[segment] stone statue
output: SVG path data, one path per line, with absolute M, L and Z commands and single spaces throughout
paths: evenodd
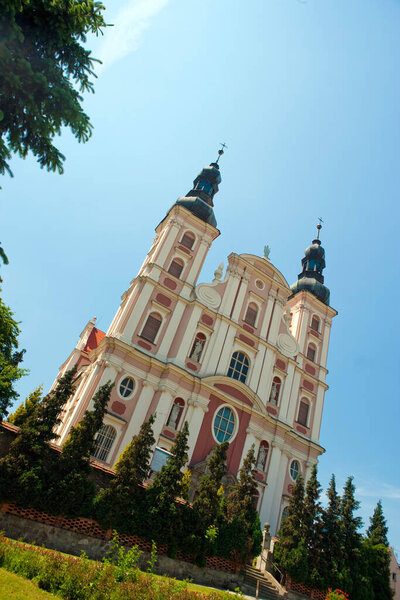
M 201 340 L 197 339 L 194 344 L 190 357 L 191 358 L 197 362 L 201 361 L 200 360 L 203 348 L 203 344 Z
M 266 457 L 266 449 L 264 445 L 260 445 L 257 460 L 256 466 L 260 471 L 264 470 L 265 461 Z
M 174 429 L 176 429 L 177 425 L 177 421 L 180 410 L 180 408 L 179 404 L 174 404 L 171 411 L 168 423 L 168 426 Z
M 222 262 L 214 272 L 214 278 L 213 282 L 215 282 L 221 280 L 223 272 L 224 265 Z
M 270 249 L 269 245 L 265 245 L 264 248 L 264 259 L 265 257 L 268 261 L 269 260 L 269 256 L 271 251 L 271 247 Z
M 269 400 L 272 404 L 276 405 L 277 389 L 277 385 L 274 381 L 272 384 L 272 386 Z

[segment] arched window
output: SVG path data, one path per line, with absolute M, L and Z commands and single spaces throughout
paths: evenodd
M 246 382 L 247 375 L 249 367 L 249 361 L 245 354 L 241 352 L 234 352 L 231 359 L 229 368 L 227 376 L 235 379 L 240 381 L 244 383 Z
M 279 377 L 275 376 L 273 379 L 269 398 L 269 402 L 274 405 L 276 406 L 278 405 L 279 397 L 281 386 L 281 381 Z
M 172 261 L 168 270 L 168 273 L 178 278 L 179 278 L 181 274 L 184 267 L 184 264 L 182 260 L 178 258 L 174 258 Z
M 320 320 L 318 316 L 317 315 L 313 315 L 311 323 L 311 327 L 314 331 L 319 332 L 320 330 Z
M 200 362 L 202 354 L 206 341 L 206 336 L 202 333 L 200 332 L 196 334 L 189 357 L 197 362 Z
M 246 315 L 245 313 L 244 321 L 248 324 L 254 327 L 255 325 L 258 313 L 258 306 L 254 303 L 250 303 L 247 308 Z
M 268 442 L 264 441 L 263 440 L 260 444 L 258 452 L 256 464 L 256 468 L 260 470 L 261 471 L 265 471 L 267 460 L 269 448 L 269 446 Z
M 94 451 L 92 456 L 97 459 L 101 461 L 107 462 L 108 456 L 113 443 L 116 437 L 116 430 L 110 425 L 103 425 L 97 434 L 95 441 L 95 446 Z
M 227 406 L 223 406 L 217 412 L 213 423 L 214 435 L 218 443 L 222 443 L 231 439 L 234 433 L 235 429 L 235 416 L 233 411 Z
M 295 481 L 301 472 L 300 465 L 298 461 L 296 460 L 292 460 L 291 464 L 290 462 L 290 467 L 289 471 L 291 478 Z
M 206 180 L 201 180 L 196 184 L 196 189 L 204 191 L 206 194 L 211 195 L 213 194 L 214 190 L 212 183 Z
M 189 249 L 192 249 L 193 246 L 195 241 L 195 237 L 193 233 L 191 232 L 185 232 L 182 238 L 181 243 L 184 246 Z
M 316 348 L 314 344 L 309 344 L 307 350 L 307 358 L 315 362 L 316 354 Z
M 280 525 L 281 525 L 285 518 L 286 519 L 289 515 L 289 507 L 287 506 L 285 506 L 282 511 Z
M 162 322 L 161 316 L 157 313 L 151 313 L 148 317 L 142 331 L 141 336 L 145 339 L 153 343 L 156 337 Z
M 310 405 L 308 400 L 306 398 L 302 398 L 300 401 L 298 416 L 297 422 L 302 425 L 306 427 L 308 426 L 308 421 Z
M 183 410 L 185 404 L 183 398 L 176 398 L 172 406 L 167 422 L 167 426 L 177 431 Z

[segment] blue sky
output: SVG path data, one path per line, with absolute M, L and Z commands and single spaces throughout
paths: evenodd
M 215 212 L 221 233 L 210 252 L 201 279 L 206 281 L 231 251 L 261 254 L 265 243 L 271 245 L 271 259 L 291 284 L 296 279 L 305 247 L 313 239 L 318 216 L 325 220 L 321 236 L 327 255 L 326 283 L 331 289 L 331 304 L 339 313 L 333 324 L 328 366 L 330 372 L 320 441 L 327 451 L 320 459 L 319 475 L 325 488 L 333 471 L 341 488 L 348 475 L 354 475 L 362 516 L 367 523 L 378 498 L 382 498 L 392 545 L 400 552 L 399 385 L 399 248 L 398 239 L 400 160 L 400 0 L 205 0 L 109 0 L 105 19 L 116 26 L 88 44 L 103 61 L 94 95 L 86 96 L 84 105 L 96 129 L 90 142 L 80 146 L 67 131 L 56 142 L 67 157 L 64 176 L 42 172 L 32 158 L 12 160 L 15 179 L 3 178 L 1 197 L 1 240 L 11 263 L 2 269 L 4 298 L 21 322 L 21 346 L 27 349 L 25 364 L 31 373 L 17 385 L 22 398 L 41 382 L 47 389 L 87 321 L 96 314 L 99 328 L 106 329 L 130 280 L 134 277 L 152 241 L 154 229 L 178 196 L 186 194 L 199 170 L 215 158 L 220 141 L 229 146 L 221 161 L 222 183 L 215 199 Z

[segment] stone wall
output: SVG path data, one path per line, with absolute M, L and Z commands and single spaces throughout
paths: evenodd
M 47 515 L 49 522 L 43 522 L 46 516 L 42 512 L 43 517 L 42 522 L 30 518 L 26 518 L 11 513 L 19 511 L 32 511 L 32 509 L 13 509 L 12 505 L 2 504 L 0 508 L 0 529 L 8 537 L 43 546 L 47 548 L 79 556 L 83 550 L 92 560 L 101 560 L 109 550 L 109 542 L 106 536 L 101 537 L 93 536 L 99 526 L 96 522 L 85 519 L 69 519 Z M 156 573 L 180 579 L 189 579 L 196 583 L 233 590 L 237 587 L 244 589 L 244 577 L 240 574 L 207 568 L 202 568 L 183 560 L 172 559 L 159 553 L 155 570 Z M 141 539 L 143 552 L 141 560 L 141 567 L 146 568 L 146 563 L 150 556 L 150 543 Z M 88 527 L 92 527 L 92 536 L 86 532 L 79 531 L 79 524 L 85 522 Z M 221 562 L 225 559 L 211 558 L 209 565 L 213 565 L 212 561 Z M 64 525 L 68 525 L 75 529 L 66 529 Z

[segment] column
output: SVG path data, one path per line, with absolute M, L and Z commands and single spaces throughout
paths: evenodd
M 277 339 L 282 318 L 284 309 L 286 305 L 286 301 L 281 297 L 278 294 L 276 298 L 275 308 L 274 312 L 272 316 L 271 326 L 269 332 L 268 338 L 268 342 L 275 345 Z
M 124 436 L 120 445 L 120 452 L 122 452 L 130 442 L 134 436 L 138 434 L 141 426 L 146 416 L 150 404 L 157 389 L 157 384 L 146 380 L 142 384 L 142 389 L 134 411 L 129 422 Z
M 133 310 L 130 315 L 128 321 L 125 326 L 120 332 L 120 338 L 131 345 L 132 337 L 145 309 L 153 291 L 154 287 L 152 284 L 146 281 L 141 291 Z M 133 295 L 129 301 L 129 302 L 134 301 Z
M 191 349 L 189 346 L 194 336 L 195 329 L 200 318 L 203 309 L 199 306 L 194 306 L 186 328 L 185 332 L 182 337 L 178 351 L 175 359 L 177 363 L 184 365 L 186 356 L 187 356 Z M 206 347 L 206 354 L 208 351 L 211 347 L 210 342 L 208 339 Z M 201 361 L 204 362 L 205 356 L 204 354 Z M 208 334 L 208 338 L 210 337 Z
M 199 247 L 195 255 L 188 275 L 186 281 L 191 285 L 195 285 L 198 276 L 200 271 L 206 255 L 211 246 L 211 240 L 206 237 L 203 237 L 200 242 Z
M 204 416 L 208 411 L 208 407 L 203 399 L 190 398 L 188 401 L 188 409 L 185 418 L 189 425 L 188 450 L 188 463 L 189 465 L 193 454 L 200 430 L 203 422 Z
M 291 371 L 291 377 L 290 386 L 286 390 L 286 380 L 285 383 L 284 395 L 282 398 L 283 403 L 281 409 L 281 414 L 286 421 L 291 425 L 293 424 L 295 417 L 295 413 L 297 402 L 298 396 L 298 392 L 301 380 L 301 373 L 297 369 L 295 372 L 295 365 L 289 363 L 288 372 Z M 289 380 L 287 382 L 289 385 Z
M 174 391 L 170 389 L 165 386 L 161 386 L 158 388 L 161 392 L 156 409 L 156 418 L 153 427 L 154 437 L 157 445 L 163 427 L 168 417 L 169 413 L 171 409 L 172 402 L 174 395 Z
M 262 439 L 262 433 L 259 429 L 249 426 L 246 430 L 246 438 L 243 449 L 242 456 L 240 462 L 239 469 L 240 469 L 247 454 L 253 444 L 254 444 L 254 449 L 256 458 L 257 460 L 257 455 L 259 447 L 260 442 Z
M 186 305 L 181 301 L 176 304 L 176 305 L 173 311 L 165 332 L 164 336 L 157 353 L 157 357 L 162 360 L 166 360 L 167 355 L 170 348 L 179 325 Z
M 320 363 L 323 367 L 326 367 L 329 342 L 331 325 L 331 321 L 327 319 L 325 323 L 322 346 L 321 354 Z
M 323 408 L 324 404 L 324 396 L 325 390 L 320 384 L 318 387 L 317 394 L 315 399 L 315 403 L 314 416 L 312 425 L 311 436 L 312 440 L 318 443 L 319 439 Z
M 270 510 L 270 520 L 271 530 L 275 536 L 276 534 L 279 523 L 278 523 L 282 497 L 283 491 L 283 487 L 287 472 L 288 468 L 288 464 L 290 455 L 286 449 L 283 449 L 282 451 L 279 469 L 275 482 L 273 498 L 272 503 Z

